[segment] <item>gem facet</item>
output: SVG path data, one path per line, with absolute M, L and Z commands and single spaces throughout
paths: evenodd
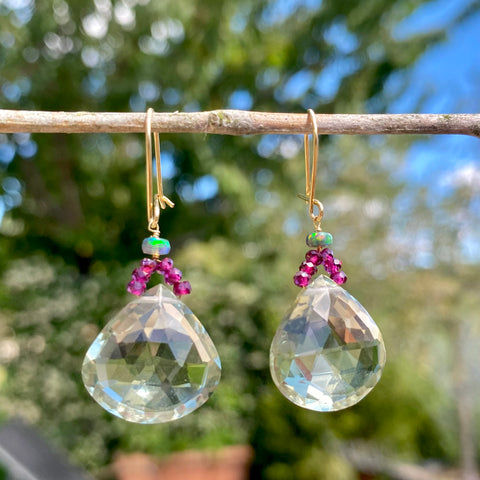
M 270 353 L 270 367 L 273 380 L 282 394 L 295 404 L 304 408 L 317 411 L 335 411 L 354 405 L 370 392 L 380 378 L 386 357 L 382 336 L 377 326 L 363 306 L 351 295 L 328 278 L 322 275 L 298 295 L 292 309 L 286 316 L 279 327 L 272 342 Z
M 306 242 L 307 246 L 314 247 L 323 247 L 332 244 L 333 238 L 331 234 L 326 232 L 320 232 L 316 231 L 309 234 L 306 238 Z
M 189 308 L 162 285 L 158 285 L 130 303 L 113 318 L 100 333 L 90 347 L 83 362 L 82 375 L 87 390 L 98 403 L 109 412 L 128 421 L 147 424 L 167 422 L 183 417 L 199 407 L 208 399 L 219 382 L 221 373 L 221 366 L 217 351 L 207 332 Z
M 151 255 L 165 255 L 169 253 L 171 248 L 170 249 L 170 244 L 168 240 L 158 237 L 152 236 L 144 239 L 142 243 L 142 249 L 143 253 Z

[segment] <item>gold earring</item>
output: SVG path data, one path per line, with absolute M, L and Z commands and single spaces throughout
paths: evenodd
M 88 392 L 107 411 L 128 421 L 147 424 L 169 422 L 180 418 L 192 412 L 206 402 L 220 381 L 221 365 L 217 351 L 208 333 L 193 313 L 178 297 L 191 292 L 190 282 L 182 281 L 182 272 L 173 266 L 171 258 L 159 258 L 171 252 L 169 240 L 160 238 L 160 211 L 174 204 L 163 193 L 161 177 L 160 145 L 158 133 L 154 133 L 155 156 L 157 176 L 156 182 L 157 192 L 153 192 L 151 129 L 153 109 L 148 109 L 145 124 L 146 147 L 147 211 L 147 228 L 153 234 L 142 241 L 142 250 L 153 258 L 144 258 L 134 272 L 126 290 L 139 297 L 131 302 L 112 319 L 99 334 L 87 352 L 82 367 L 83 381 Z M 146 284 L 155 272 L 164 277 L 165 283 L 173 287 L 173 292 L 160 284 L 146 291 Z
M 347 276 L 341 270 L 342 262 L 334 257 L 329 247 L 333 240 L 332 234 L 321 231 L 321 223 L 324 212 L 323 204 L 315 198 L 315 191 L 318 156 L 318 134 L 314 110 L 308 110 L 308 118 L 312 124 L 313 152 L 310 152 L 309 135 L 305 135 L 305 158 L 306 194 L 299 196 L 308 203 L 309 214 L 313 222 L 315 231 L 307 235 L 306 242 L 310 248 L 294 279 L 294 283 L 302 289 L 292 307 L 281 323 L 272 341 L 270 352 L 270 368 L 273 380 L 280 392 L 291 402 L 306 409 L 323 412 L 341 410 L 357 403 L 370 392 L 379 380 L 386 361 L 384 342 L 377 326 L 363 306 L 339 285 L 346 283 Z M 311 282 L 321 265 L 329 276 L 320 275 Z

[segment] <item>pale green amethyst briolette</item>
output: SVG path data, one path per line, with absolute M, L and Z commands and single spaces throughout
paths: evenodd
M 340 410 L 352 406 L 368 394 L 379 381 L 386 359 L 385 349 L 382 336 L 377 326 L 363 306 L 352 296 L 330 279 L 322 275 L 300 292 L 292 308 L 280 325 L 272 342 L 270 354 L 270 368 L 274 382 L 284 396 L 295 404 L 307 409 L 324 412 Z
M 158 285 L 131 302 L 114 317 L 100 333 L 89 349 L 84 360 L 82 371 L 83 381 L 89 393 L 101 406 L 111 413 L 128 421 L 147 424 L 167 422 L 183 417 L 205 403 L 219 382 L 221 374 L 221 364 L 216 348 L 205 329 L 189 308 L 164 286 Z

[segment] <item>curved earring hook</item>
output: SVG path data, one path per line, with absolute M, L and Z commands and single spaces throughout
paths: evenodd
M 163 191 L 161 167 L 160 146 L 159 133 L 154 131 L 154 140 L 156 171 L 156 180 L 157 194 L 153 193 L 152 151 L 152 145 L 151 138 L 152 132 L 151 125 L 152 115 L 154 111 L 153 108 L 149 108 L 146 113 L 145 126 L 145 140 L 146 162 L 146 182 L 147 204 L 147 218 L 149 230 L 153 233 L 159 233 L 159 226 L 160 210 L 165 209 L 167 205 L 173 208 L 175 204 L 164 195 Z
M 305 163 L 306 191 L 305 199 L 309 206 L 309 213 L 316 229 L 320 231 L 320 226 L 324 211 L 323 204 L 315 198 L 315 193 L 318 157 L 318 130 L 315 113 L 312 109 L 308 109 L 308 115 L 312 125 L 312 133 L 304 135 Z M 312 134 L 313 145 L 313 156 L 310 151 L 309 137 Z M 316 206 L 319 212 L 315 213 L 315 208 Z

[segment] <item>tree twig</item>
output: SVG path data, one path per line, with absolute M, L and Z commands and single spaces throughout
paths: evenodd
M 216 111 L 196 112 L 154 113 L 152 119 L 152 130 L 160 132 L 177 133 L 193 133 L 235 135 L 274 134 L 303 134 L 312 132 L 307 113 L 303 114 L 257 112 L 234 110 L 214 110 Z M 474 136 L 480 138 L 480 114 L 316 114 L 319 134 L 359 134 L 363 135 L 386 134 L 460 134 Z M 145 113 L 81 112 L 57 112 L 0 110 L 0 132 L 5 133 L 23 132 L 42 133 L 123 133 L 144 131 Z

